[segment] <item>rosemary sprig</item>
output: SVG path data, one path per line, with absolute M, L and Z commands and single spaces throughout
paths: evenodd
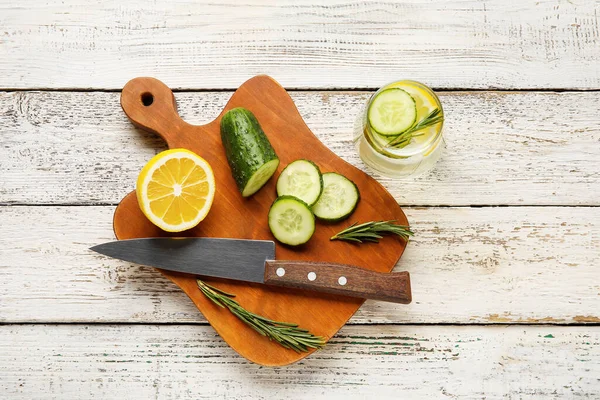
M 394 220 L 390 220 L 386 221 L 373 221 L 360 224 L 354 223 L 345 229 L 331 237 L 330 240 L 343 240 L 361 243 L 366 242 L 373 242 L 378 243 L 383 234 L 394 234 L 406 239 L 413 235 L 408 226 L 400 225 L 394 223 Z
M 421 136 L 424 134 L 414 134 L 414 133 L 436 124 L 440 122 L 444 119 L 442 112 L 440 108 L 435 108 L 425 117 L 419 121 L 388 143 L 385 147 L 403 148 L 409 144 L 413 137 Z
M 199 288 L 205 296 L 218 306 L 222 308 L 226 308 L 243 322 L 265 337 L 275 341 L 285 348 L 292 349 L 298 352 L 306 352 L 310 348 L 318 349 L 324 346 L 326 341 L 323 337 L 314 335 L 307 330 L 298 328 L 298 324 L 274 321 L 251 312 L 245 309 L 234 299 L 235 295 L 226 292 L 197 279 L 197 283 Z

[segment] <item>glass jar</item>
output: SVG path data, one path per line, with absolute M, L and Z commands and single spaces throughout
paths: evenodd
M 445 143 L 442 135 L 443 121 L 443 109 L 438 97 L 430 88 L 418 82 L 409 80 L 403 80 L 388 84 L 377 91 L 368 101 L 363 112 L 359 117 L 356 128 L 355 143 L 361 159 L 370 167 L 384 176 L 398 178 L 418 175 L 431 169 L 439 159 L 445 147 Z M 385 136 L 374 130 L 369 120 L 369 111 L 378 95 L 389 89 L 401 89 L 410 95 L 414 102 L 416 109 L 416 117 L 411 127 L 402 134 L 405 141 L 398 143 L 400 136 L 392 134 Z M 432 113 L 438 108 L 435 123 L 429 125 L 422 129 L 414 129 L 422 122 L 432 118 Z

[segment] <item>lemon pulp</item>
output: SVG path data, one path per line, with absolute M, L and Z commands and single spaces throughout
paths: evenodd
M 141 210 L 152 223 L 164 230 L 170 232 L 178 232 L 193 228 L 206 217 L 214 199 L 215 189 L 215 181 L 213 172 L 208 162 L 191 151 L 184 149 L 173 149 L 159 153 L 148 162 L 141 171 L 137 181 L 136 192 Z

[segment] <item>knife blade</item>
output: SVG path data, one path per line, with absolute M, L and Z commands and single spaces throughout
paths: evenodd
M 325 262 L 297 261 L 276 261 L 275 256 L 275 245 L 273 241 L 259 240 L 212 238 L 143 238 L 114 241 L 101 244 L 90 248 L 95 252 L 125 261 L 167 270 L 209 277 L 214 277 L 335 294 L 346 296 L 372 299 L 407 304 L 412 301 L 409 272 L 381 273 L 350 265 Z

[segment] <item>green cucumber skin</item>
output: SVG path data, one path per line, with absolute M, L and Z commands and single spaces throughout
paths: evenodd
M 349 181 L 351 182 L 355 189 L 357 193 L 357 199 L 355 204 L 351 211 L 349 212 L 345 215 L 338 218 L 326 218 L 315 215 L 316 218 L 322 221 L 331 223 L 340 222 L 348 218 L 353 214 L 361 200 L 361 195 L 357 185 L 356 186 L 355 182 L 346 177 L 347 176 L 341 175 L 343 176 Z M 331 173 L 333 172 L 328 172 Z M 337 174 L 340 175 L 342 174 Z
M 226 155 L 232 174 L 241 194 L 253 175 L 259 168 L 268 162 L 276 159 L 279 160 L 272 146 L 256 118 L 250 111 L 242 107 L 238 107 L 229 111 L 222 117 L 220 125 L 221 136 Z
M 317 203 L 323 192 L 324 185 L 323 180 L 323 174 L 317 164 L 310 160 L 306 159 L 297 159 L 290 163 L 284 168 L 280 174 L 280 176 L 282 176 L 286 169 L 294 162 L 299 161 L 303 161 L 307 162 L 311 164 L 315 167 L 319 174 L 320 183 L 321 189 L 321 193 L 320 191 L 319 195 L 313 203 L 308 205 L 310 209 L 311 208 Z M 281 195 L 277 192 L 278 197 L 284 196 L 285 195 Z
M 284 195 L 276 198 L 272 204 L 269 210 L 268 216 L 270 216 L 271 210 L 278 202 L 288 200 L 293 200 L 300 203 L 308 209 L 313 218 L 313 228 L 311 233 L 309 237 L 304 242 L 296 244 L 290 244 L 286 243 L 276 236 L 271 227 L 271 222 L 269 219 L 268 224 L 272 234 L 279 242 L 288 246 L 293 246 L 291 247 L 300 246 L 307 243 L 313 236 L 316 229 L 315 217 L 311 210 L 311 207 L 307 203 L 296 197 L 288 195 Z

